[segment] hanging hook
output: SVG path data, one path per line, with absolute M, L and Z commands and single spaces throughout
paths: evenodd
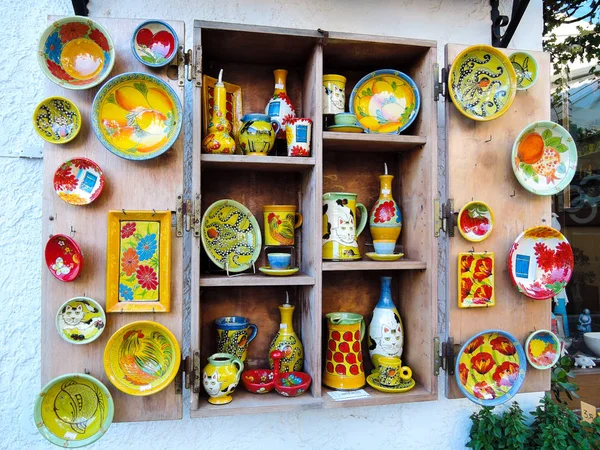
M 489 139 L 484 142 L 488 143 L 486 142 L 491 142 L 492 140 L 492 136 L 491 134 Z
M 472 256 L 475 250 L 473 246 L 472 247 L 470 251 L 469 249 L 469 254 L 470 252 Z
M 153 207 L 153 213 L 152 217 L 154 217 L 156 215 L 156 211 Z
M 512 194 L 509 194 L 509 198 L 510 196 L 511 198 L 516 196 L 516 193 L 514 189 Z
M 126 211 L 123 209 L 122 208 L 122 213 L 125 215 L 127 215 Z
M 85 368 L 84 369 L 84 373 L 88 375 L 90 375 L 90 373 L 89 369 Z
M 70 231 L 70 237 L 73 238 L 76 233 L 76 231 L 72 225 L 71 224 Z

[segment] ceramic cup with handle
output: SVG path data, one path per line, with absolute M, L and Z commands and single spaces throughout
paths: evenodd
M 299 156 L 306 157 L 310 156 L 311 131 L 312 127 L 312 120 L 308 118 L 294 118 L 286 124 L 286 138 L 287 142 L 288 156 Z
M 295 242 L 295 230 L 301 226 L 303 221 L 303 217 L 296 209 L 296 205 L 263 205 L 264 219 L 265 246 L 293 246 Z
M 393 387 L 399 385 L 403 381 L 409 381 L 412 377 L 412 370 L 407 366 L 402 366 L 402 362 L 399 357 L 380 357 L 378 361 L 379 363 L 379 369 L 378 378 L 381 385 Z
M 240 316 L 226 316 L 215 320 L 218 335 L 217 348 L 217 353 L 229 353 L 240 359 L 242 362 L 246 362 L 248 345 L 255 337 L 258 331 L 258 327 L 250 322 L 248 318 Z
M 366 207 L 361 203 L 356 202 L 357 194 L 353 193 L 333 192 L 323 194 L 323 245 L 322 256 L 324 260 L 335 260 L 342 261 L 357 260 L 361 259 L 357 238 L 365 227 L 368 217 L 368 213 Z M 360 222 L 356 227 L 356 213 L 358 209 L 361 213 Z

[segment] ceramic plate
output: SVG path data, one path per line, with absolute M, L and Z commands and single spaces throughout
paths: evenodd
M 351 93 L 349 106 L 350 112 L 355 114 L 361 127 L 368 133 L 393 133 L 398 134 L 408 127 L 414 120 L 419 112 L 420 104 L 420 95 L 417 87 L 413 80 L 405 74 L 399 71 L 388 69 L 382 69 L 368 74 L 359 81 Z
M 265 266 L 263 267 L 259 267 L 259 270 L 263 273 L 267 275 L 276 276 L 287 276 L 292 275 L 298 272 L 299 268 L 298 267 L 294 268 L 286 269 L 271 269 L 270 266 Z
M 379 375 L 378 373 L 374 373 L 367 376 L 367 383 L 373 388 L 379 391 L 387 393 L 397 393 L 406 392 L 410 390 L 415 386 L 416 382 L 412 378 L 406 381 L 402 379 L 399 385 L 394 387 L 382 385 L 378 379 Z
M 378 254 L 375 252 L 367 252 L 366 255 L 369 258 L 375 261 L 395 261 L 401 259 L 404 255 L 403 253 L 387 254 Z
M 538 330 L 530 335 L 527 340 L 525 346 L 526 356 L 530 364 L 535 368 L 539 370 L 544 370 L 549 369 L 560 359 L 560 342 L 557 336 L 549 330 Z
M 122 327 L 111 337 L 106 345 L 104 355 L 104 368 L 109 379 L 116 388 L 127 394 L 137 396 L 145 396 L 157 393 L 167 387 L 176 376 L 178 371 L 181 359 L 180 347 L 176 339 L 169 329 L 158 323 L 151 321 L 139 321 L 130 323 Z
M 145 160 L 157 157 L 167 151 L 177 141 L 182 125 L 182 107 L 179 98 L 173 89 L 163 80 L 150 74 L 130 72 L 116 76 L 103 85 L 94 98 L 92 109 L 92 127 L 99 141 L 110 151 L 116 155 L 129 160 Z
M 527 190 L 538 195 L 555 195 L 569 186 L 576 172 L 578 156 L 576 146 L 573 139 L 566 129 L 556 123 L 548 121 L 541 121 L 530 124 L 520 132 L 513 145 L 512 154 L 512 168 L 519 183 Z
M 495 265 L 495 256 L 494 252 L 468 252 L 468 253 L 458 253 L 458 308 L 465 308 L 488 307 L 495 306 L 495 287 L 494 282 L 496 270 Z
M 69 142 L 75 138 L 81 129 L 81 117 L 80 112 L 76 105 L 66 98 L 56 96 L 47 98 L 37 105 L 33 115 L 33 120 L 34 128 L 38 135 L 48 142 L 56 144 L 63 144 Z
M 53 184 L 54 190 L 61 199 L 70 204 L 75 205 L 87 205 L 94 201 L 101 193 L 104 187 L 105 179 L 103 172 L 99 166 L 92 160 L 85 158 L 74 158 L 66 161 L 57 169 L 54 175 Z
M 534 57 L 528 53 L 524 52 L 516 52 L 510 55 L 509 59 L 516 73 L 517 81 L 517 90 L 526 90 L 533 86 L 537 80 L 538 74 L 538 68 L 537 63 Z
M 215 265 L 224 270 L 227 266 L 229 272 L 241 272 L 251 267 L 253 263 L 257 260 L 261 250 L 262 241 L 260 229 L 254 216 L 244 205 L 229 199 L 218 201 L 209 206 L 202 219 L 202 232 L 201 237 L 204 250 Z
M 54 22 L 43 32 L 38 45 L 38 61 L 42 71 L 50 80 L 64 88 L 79 90 L 91 88 L 101 83 L 109 74 L 114 66 L 115 58 L 115 52 L 112 40 L 108 33 L 102 26 L 86 17 L 73 16 L 60 19 Z
M 70 282 L 77 278 L 83 266 L 83 254 L 79 246 L 73 239 L 66 235 L 60 234 L 52 236 L 48 241 L 45 248 L 45 258 L 46 264 L 52 275 L 61 281 Z
M 226 90 L 226 118 L 230 124 L 229 131 L 233 130 L 233 134 L 236 138 L 236 143 L 240 130 L 242 114 L 242 91 L 240 86 L 227 82 L 223 82 Z M 202 81 L 202 109 L 203 131 L 203 136 L 207 136 L 208 124 L 212 116 L 214 101 L 214 89 L 217 79 L 203 74 Z
M 336 132 L 358 133 L 362 133 L 364 132 L 363 128 L 359 126 L 347 125 L 332 125 L 327 128 L 327 131 Z
M 570 244 L 560 232 L 552 228 L 544 226 L 539 226 L 524 231 L 515 241 L 510 250 L 508 258 L 509 273 L 513 282 L 519 291 L 528 297 L 538 300 L 548 299 L 560 293 L 570 279 L 573 272 L 574 258 Z
M 479 242 L 484 240 L 491 234 L 494 222 L 494 218 L 492 210 L 486 203 L 479 201 L 473 201 L 464 205 L 459 212 L 458 221 L 458 228 L 461 235 L 467 240 L 473 242 Z
M 133 54 L 140 62 L 150 67 L 161 67 L 166 65 L 174 59 L 179 45 L 178 37 L 175 31 L 166 22 L 158 20 L 150 20 L 142 23 L 137 27 L 133 34 L 131 44 Z
M 68 342 L 75 344 L 86 344 L 95 340 L 101 335 L 104 330 L 106 322 L 106 318 L 104 310 L 97 302 L 90 298 L 84 297 L 75 297 L 64 303 L 58 310 L 56 318 L 56 325 L 59 335 Z
M 461 391 L 468 399 L 482 406 L 494 406 L 508 402 L 519 390 L 525 377 L 527 365 L 524 351 L 518 340 L 507 332 L 499 330 L 486 330 L 471 337 L 462 347 L 457 356 L 455 370 L 456 380 Z
M 493 47 L 485 45 L 476 45 L 463 50 L 456 58 L 450 69 L 448 84 L 449 93 L 455 107 L 465 116 L 476 121 L 487 121 L 498 118 L 509 109 L 515 97 L 517 88 L 516 74 L 510 61 L 501 51 Z
M 36 400 L 34 407 L 34 420 L 39 431 L 48 441 L 61 447 L 76 448 L 86 446 L 98 440 L 108 429 L 112 422 L 114 413 L 114 406 L 112 397 L 108 390 L 100 381 L 89 375 L 73 373 L 59 376 L 45 385 Z

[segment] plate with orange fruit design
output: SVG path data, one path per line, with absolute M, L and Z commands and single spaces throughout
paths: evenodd
M 554 195 L 565 189 L 571 182 L 576 172 L 578 155 L 575 142 L 567 130 L 558 124 L 548 121 L 539 121 L 531 124 L 521 131 L 514 143 L 512 151 L 512 167 L 518 181 L 527 190 L 538 195 Z
M 356 115 L 359 124 L 367 133 L 398 134 L 412 124 L 418 114 L 420 106 L 420 96 L 417 86 L 411 78 L 400 71 L 389 69 L 382 69 L 373 72 L 362 78 L 353 89 L 350 98 L 350 112 Z
M 166 152 L 178 138 L 182 125 L 182 108 L 180 100 L 174 90 L 160 78 L 149 74 L 132 72 L 119 75 L 111 79 L 99 90 L 94 99 L 92 107 L 92 127 L 99 141 L 113 154 L 129 160 L 145 160 L 154 158 Z

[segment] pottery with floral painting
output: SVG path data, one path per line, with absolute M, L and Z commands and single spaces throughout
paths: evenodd
M 356 201 L 358 194 L 341 192 L 328 192 L 323 195 L 323 243 L 322 258 L 325 260 L 336 260 L 340 261 L 355 260 L 361 259 L 357 238 L 363 230 L 366 224 L 367 218 L 367 212 L 366 208 L 363 204 Z M 357 227 L 355 221 L 357 210 L 361 211 L 359 223 Z
M 161 67 L 166 65 L 172 61 L 176 55 L 179 43 L 177 34 L 169 24 L 160 20 L 151 20 L 141 23 L 134 32 L 131 43 L 132 52 L 138 61 L 150 67 Z
M 227 120 L 226 113 L 226 98 L 227 94 L 225 86 L 222 80 L 223 69 L 220 69 L 218 80 L 214 87 L 214 103 L 212 115 L 208 125 L 207 135 L 202 142 L 202 150 L 204 153 L 219 154 L 234 154 L 236 149 L 236 144 L 234 139 L 231 134 L 231 122 Z
M 527 338 L 525 346 L 526 356 L 530 364 L 535 368 L 539 370 L 543 370 L 550 369 L 557 362 L 560 357 L 561 349 L 561 344 L 559 339 L 555 334 L 548 330 L 537 330 Z
M 242 125 L 238 137 L 240 145 L 246 155 L 261 156 L 266 156 L 272 149 L 275 143 L 275 139 L 276 135 L 279 130 L 279 123 L 273 120 L 266 114 L 253 113 L 244 115 L 241 119 Z
M 385 174 L 379 176 L 380 182 L 380 194 L 378 199 L 371 210 L 369 217 L 369 221 L 370 231 L 374 241 L 376 243 L 375 248 L 376 253 L 384 252 L 384 254 L 393 253 L 393 247 L 399 236 L 402 228 L 402 215 L 399 207 L 392 195 L 392 181 L 395 176 L 387 174 L 387 164 L 385 164 Z
M 266 114 L 279 124 L 279 129 L 277 133 L 277 138 L 282 139 L 286 138 L 286 125 L 297 116 L 291 100 L 287 93 L 286 82 L 288 71 L 283 69 L 278 69 L 273 71 L 275 80 L 274 91 L 273 95 L 265 109 Z
M 281 320 L 279 330 L 271 342 L 269 348 L 270 355 L 275 349 L 282 353 L 280 365 L 280 370 L 283 372 L 301 371 L 304 363 L 304 348 L 301 341 L 296 334 L 293 327 L 292 319 L 295 307 L 289 303 L 289 295 L 286 291 L 286 302 L 278 307 L 280 312 Z M 269 358 L 270 369 L 274 369 L 275 363 L 271 355 Z

